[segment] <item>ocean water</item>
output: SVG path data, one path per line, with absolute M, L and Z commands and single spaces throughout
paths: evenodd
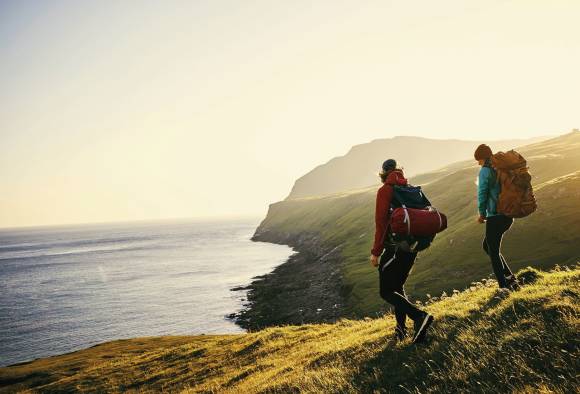
M 269 272 L 276 266 L 286 261 L 293 251 L 289 246 L 249 241 L 260 219 L 248 219 L 207 221 L 191 220 L 143 222 L 11 229 L 0 230 L 0 366 L 73 351 L 111 340 L 143 336 L 236 333 L 244 331 L 225 316 L 244 308 L 246 291 L 230 291 L 233 287 L 249 284 L 253 277 Z

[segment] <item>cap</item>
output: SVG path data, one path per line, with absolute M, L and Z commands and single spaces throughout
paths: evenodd
M 384 161 L 382 165 L 382 169 L 384 173 L 385 172 L 395 169 L 397 165 L 396 161 L 393 159 L 389 159 L 385 161 Z

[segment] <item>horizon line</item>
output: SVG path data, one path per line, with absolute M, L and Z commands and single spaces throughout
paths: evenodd
M 264 217 L 264 214 L 252 213 L 246 214 L 224 214 L 201 216 L 168 217 L 162 218 L 149 218 L 139 219 L 117 220 L 94 221 L 88 222 L 48 223 L 50 224 L 29 224 L 12 226 L 12 225 L 0 227 L 0 232 L 12 230 L 19 230 L 54 227 L 69 227 L 95 225 L 105 225 L 109 224 L 113 225 L 135 223 L 169 222 L 172 221 L 217 220 L 238 219 L 245 219 L 254 218 L 259 219 Z

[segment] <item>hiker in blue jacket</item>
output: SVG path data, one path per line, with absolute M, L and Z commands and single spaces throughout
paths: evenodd
M 504 233 L 510 228 L 513 223 L 513 218 L 509 217 L 497 212 L 497 204 L 501 188 L 500 182 L 497 179 L 497 174 L 491 165 L 491 158 L 493 153 L 490 147 L 485 144 L 480 144 L 474 153 L 474 157 L 478 162 L 481 167 L 478 178 L 478 208 L 479 214 L 477 221 L 481 224 L 486 223 L 485 235 L 482 245 L 484 251 L 490 257 L 493 270 L 498 282 L 500 288 L 515 290 L 519 287 L 517 279 L 510 269 L 504 257 L 501 253 L 501 244 Z

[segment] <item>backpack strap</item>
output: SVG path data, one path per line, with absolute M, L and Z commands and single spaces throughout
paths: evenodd
M 410 223 L 410 217 L 406 206 L 403 203 L 402 207 L 404 210 L 405 216 L 404 223 L 408 223 L 407 224 L 408 235 L 410 235 L 411 228 Z

